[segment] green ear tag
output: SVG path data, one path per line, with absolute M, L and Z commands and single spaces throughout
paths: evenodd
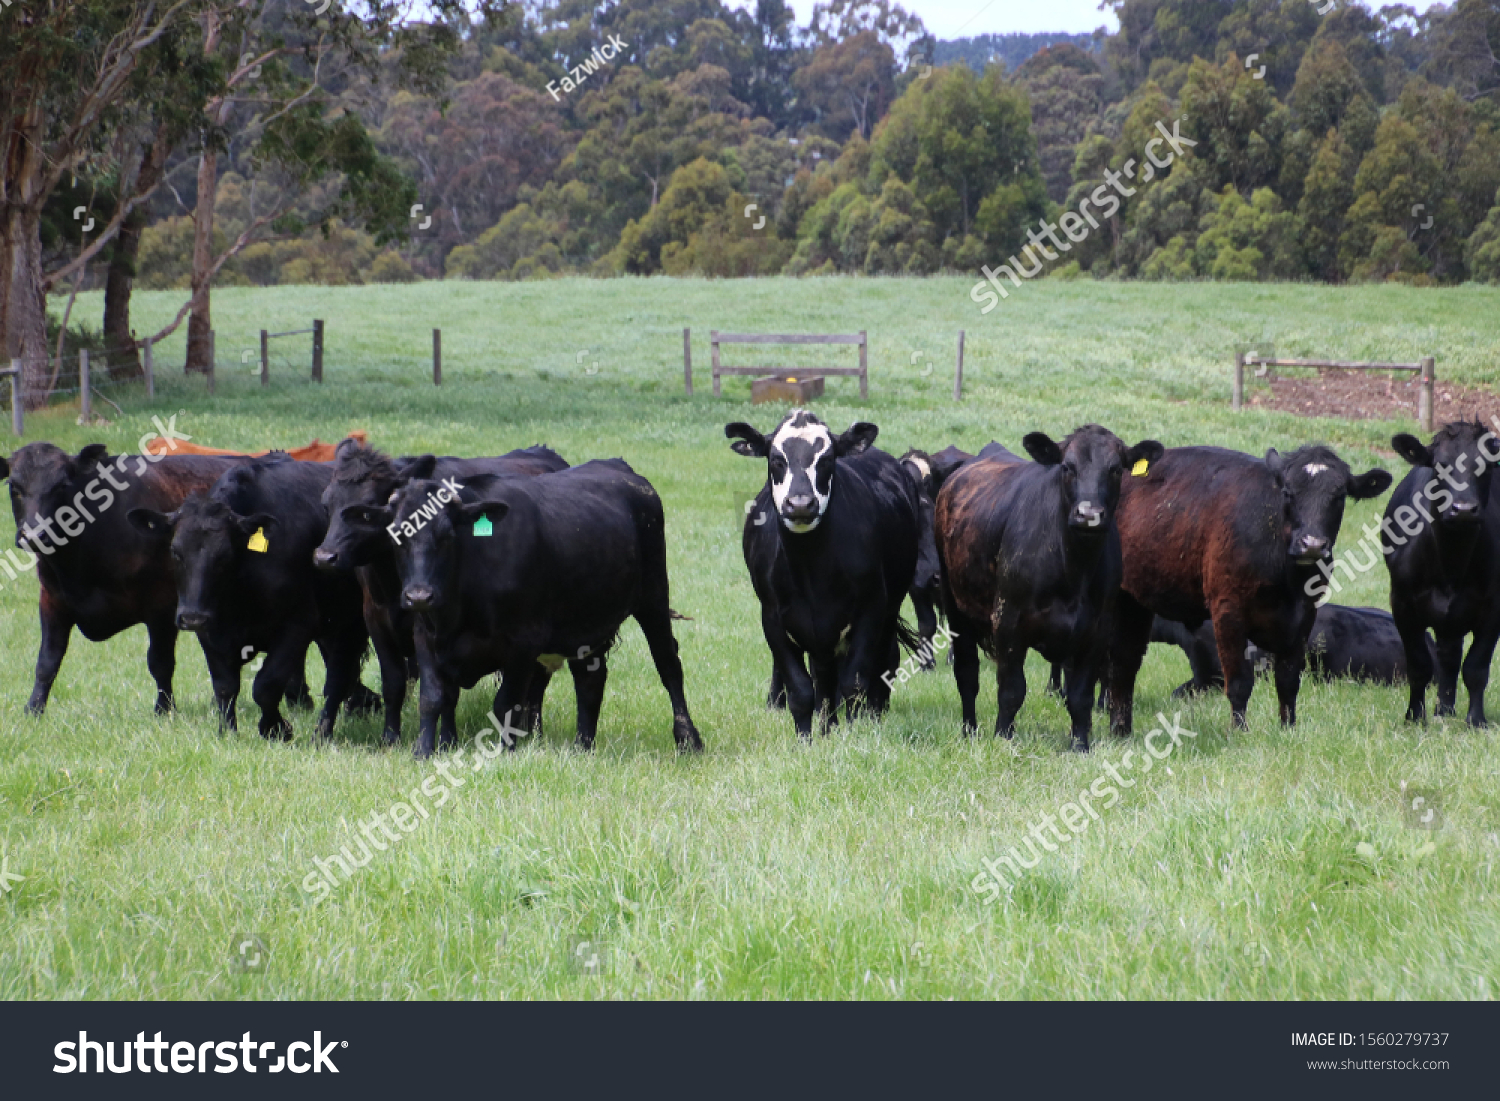
M 493 524 L 487 515 L 482 515 L 474 521 L 472 532 L 475 537 L 483 537 L 492 536 L 493 532 Z

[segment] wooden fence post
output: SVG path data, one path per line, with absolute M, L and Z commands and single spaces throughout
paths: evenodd
M 207 390 L 209 395 L 213 395 L 215 391 L 215 376 L 216 354 L 215 342 L 216 334 L 215 330 L 210 330 L 208 335 L 209 351 L 207 371 Z
M 683 335 L 684 366 L 686 395 L 691 397 L 693 392 L 692 379 L 690 328 L 684 328 Z
M 268 331 L 263 328 L 260 332 L 260 359 L 261 363 L 260 374 L 260 382 L 263 387 L 268 386 L 269 376 L 269 360 Z
M 323 383 L 324 353 L 324 321 L 320 319 L 313 319 L 312 381 L 319 384 Z
M 721 397 L 721 385 L 719 371 L 720 365 L 720 351 L 717 331 L 711 331 L 711 362 L 713 378 L 713 394 L 715 398 Z
M 1243 352 L 1237 351 L 1235 355 L 1234 376 L 1232 396 L 1232 410 L 1237 411 L 1242 410 L 1244 387 L 1244 368 L 1245 364 Z
M 14 435 L 20 437 L 24 436 L 24 409 L 22 391 L 22 362 L 20 358 L 11 359 L 10 381 L 10 393 L 12 405 L 12 427 Z
M 91 424 L 92 418 L 91 387 L 89 356 L 87 348 L 81 348 L 79 352 L 79 381 L 81 412 L 81 419 L 86 426 Z
M 441 368 L 441 331 L 437 328 L 432 329 L 433 337 L 433 380 L 435 386 L 440 386 L 442 381 Z
M 955 401 L 962 400 L 965 339 L 965 330 L 960 330 L 958 336 L 958 345 L 953 395 Z
M 1434 431 L 1435 410 L 1434 395 L 1435 357 L 1429 356 L 1421 360 L 1418 420 L 1424 431 L 1430 433 Z
M 147 400 L 154 400 L 155 394 L 152 340 L 148 337 L 143 341 L 144 359 L 143 363 L 146 389 Z
M 868 383 L 867 372 L 868 368 L 867 357 L 867 337 L 865 329 L 859 332 L 860 337 L 859 352 L 860 384 L 861 400 L 868 400 Z

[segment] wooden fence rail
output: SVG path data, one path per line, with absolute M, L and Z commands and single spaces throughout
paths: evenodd
M 1244 367 L 1290 367 L 1359 370 L 1408 371 L 1418 373 L 1420 382 L 1417 419 L 1423 431 L 1434 432 L 1434 403 L 1435 357 L 1427 356 L 1417 363 L 1404 363 L 1303 359 L 1290 359 L 1263 357 L 1237 352 L 1235 358 L 1232 408 L 1236 411 L 1242 410 L 1244 403 Z

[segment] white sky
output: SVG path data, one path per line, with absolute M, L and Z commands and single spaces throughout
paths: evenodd
M 1070 32 L 1089 32 L 1102 25 L 1112 32 L 1119 29 L 1112 10 L 1099 11 L 1098 0 L 899 0 L 903 8 L 919 15 L 932 33 L 941 40 L 990 33 L 1066 31 Z M 800 25 L 807 24 L 815 0 L 790 0 Z M 1434 0 L 1405 0 L 1420 12 L 1434 5 Z M 751 7 L 754 0 L 726 0 L 726 6 Z M 1366 6 L 1379 7 L 1379 0 L 1368 0 Z

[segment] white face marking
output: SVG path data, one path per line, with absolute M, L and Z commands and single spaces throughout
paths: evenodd
M 1304 467 L 1304 471 L 1310 476 L 1314 476 L 1328 469 L 1327 464 L 1309 463 Z
M 816 528 L 824 513 L 832 494 L 819 492 L 816 475 L 816 460 L 833 447 L 833 438 L 827 427 L 821 424 L 808 424 L 798 427 L 792 427 L 800 410 L 795 412 L 771 440 L 770 451 L 781 455 L 784 461 L 789 459 L 786 450 L 787 445 L 797 441 L 804 443 L 811 449 L 811 459 L 806 461 L 805 471 L 815 503 L 817 516 L 811 523 L 794 523 L 783 518 L 784 525 L 793 533 L 806 533 Z M 772 482 L 773 502 L 779 516 L 791 489 L 795 470 L 791 461 L 787 461 L 782 480 Z
M 931 475 L 930 466 L 918 456 L 911 456 L 906 461 L 911 464 L 919 471 L 921 478 L 925 479 Z

